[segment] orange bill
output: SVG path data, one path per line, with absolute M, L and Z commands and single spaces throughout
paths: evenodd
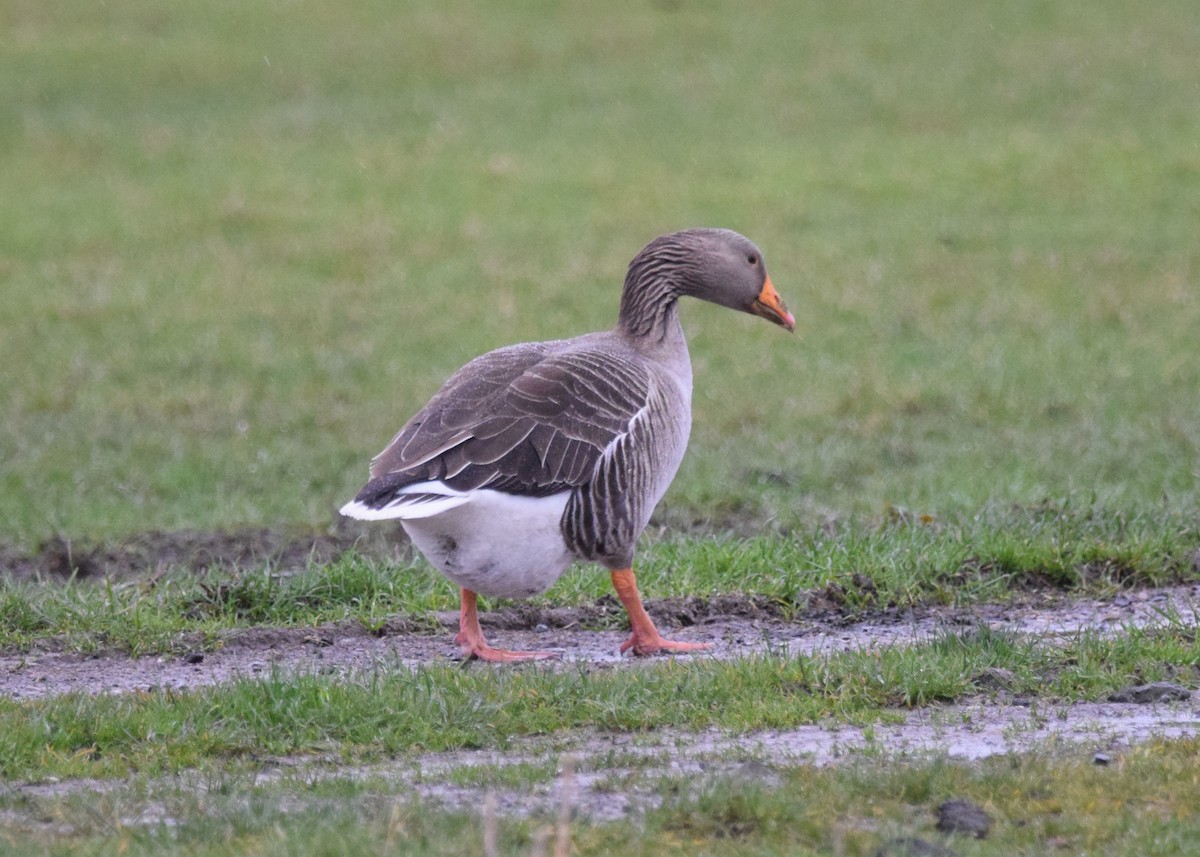
M 767 276 L 759 295 L 751 305 L 750 312 L 782 326 L 789 331 L 793 331 L 795 326 L 795 319 L 787 309 L 775 288 L 769 276 Z

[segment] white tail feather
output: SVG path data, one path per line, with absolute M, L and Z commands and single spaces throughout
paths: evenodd
M 416 519 L 433 517 L 460 506 L 469 501 L 471 494 L 454 490 L 440 482 L 428 481 L 407 486 L 400 490 L 395 498 L 385 506 L 375 508 L 356 500 L 347 503 L 339 510 L 342 515 L 360 520 Z

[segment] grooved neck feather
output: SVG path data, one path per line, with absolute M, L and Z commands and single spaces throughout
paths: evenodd
M 679 296 L 686 293 L 685 284 L 695 263 L 693 250 L 676 235 L 663 237 L 652 242 L 631 262 L 625 280 L 619 308 L 618 328 L 631 336 L 662 340 L 678 328 L 676 303 Z

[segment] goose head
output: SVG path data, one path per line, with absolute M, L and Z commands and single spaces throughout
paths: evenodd
M 664 235 L 651 242 L 630 263 L 625 292 L 632 309 L 639 304 L 649 311 L 654 303 L 674 301 L 678 296 L 687 295 L 732 309 L 760 316 L 792 332 L 796 321 L 784 304 L 768 275 L 762 253 L 753 242 L 736 232 L 726 229 L 698 228 Z

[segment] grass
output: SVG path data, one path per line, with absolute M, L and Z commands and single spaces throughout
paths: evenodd
M 688 776 L 661 773 L 655 764 L 624 765 L 612 772 L 620 789 L 649 789 L 664 798 L 631 824 L 577 820 L 569 828 L 575 853 L 598 854 L 647 847 L 664 854 L 707 854 L 806 854 L 873 855 L 887 842 L 914 837 L 945 844 L 964 856 L 1039 853 L 1047 847 L 1089 854 L 1186 855 L 1198 831 L 1193 809 L 1199 797 L 1194 772 L 1195 741 L 1151 743 L 1123 752 L 1114 765 L 1099 767 L 1077 757 L 1053 753 L 1002 757 L 972 766 L 942 759 L 884 763 L 869 759 L 829 769 L 797 765 L 777 769 L 775 789 L 750 784 L 736 773 L 738 759 L 712 759 L 708 773 Z M 446 811 L 410 798 L 410 784 L 402 777 L 327 776 L 307 769 L 258 779 L 243 773 L 219 774 L 188 780 L 140 778 L 135 784 L 97 793 L 70 792 L 33 797 L 0 796 L 0 809 L 11 822 L 0 830 L 0 840 L 12 855 L 103 854 L 321 854 L 401 853 L 419 855 L 480 853 L 484 828 L 478 809 Z M 949 798 L 970 799 L 986 809 L 995 822 L 986 840 L 938 834 L 933 825 L 935 807 Z M 554 821 L 545 808 L 528 816 L 501 818 L 496 835 L 501 853 L 526 855 Z M 552 771 L 527 768 L 526 779 L 515 784 L 507 771 L 493 784 L 500 795 L 529 795 L 555 786 Z M 588 773 L 605 772 L 604 761 L 584 762 Z
M 1131 631 L 1117 640 L 1087 632 L 1057 642 L 1041 643 L 996 632 L 978 632 L 921 643 L 791 657 L 769 654 L 726 661 L 678 661 L 620 670 L 593 670 L 582 664 L 555 669 L 466 670 L 451 664 L 412 669 L 384 664 L 359 674 L 274 674 L 207 688 L 112 695 L 63 694 L 19 703 L 0 699 L 0 775 L 9 780 L 48 777 L 122 777 L 138 771 L 165 774 L 219 761 L 232 765 L 269 756 L 334 752 L 348 759 L 377 758 L 403 752 L 510 747 L 519 738 L 568 738 L 589 729 L 609 733 L 718 729 L 740 734 L 835 719 L 870 723 L 898 709 L 964 701 L 987 690 L 986 670 L 1007 669 L 1011 693 L 1049 700 L 1097 700 L 1130 683 L 1186 677 L 1200 657 L 1200 648 L 1190 627 L 1167 625 L 1159 629 Z
M 749 16 L 725 4 L 513 5 L 492 9 L 371 3 L 161 10 L 140 0 L 121 0 L 80 10 L 57 2 L 9 4 L 0 106 L 3 198 L 22 201 L 0 213 L 4 384 L 0 388 L 0 537 L 30 547 L 49 536 L 111 537 L 143 529 L 327 523 L 365 473 L 365 462 L 456 366 L 480 351 L 515 340 L 568 335 L 611 325 L 625 261 L 653 234 L 694 223 L 731 225 L 758 240 L 801 323 L 798 340 L 706 306 L 684 310 L 697 372 L 695 438 L 669 504 L 689 519 L 772 519 L 789 529 L 878 513 L 889 504 L 936 516 L 973 515 L 990 505 L 1092 497 L 1108 515 L 1179 514 L 1196 521 L 1200 375 L 1189 356 L 1200 317 L 1193 230 L 1200 195 L 1194 6 L 1181 0 L 1141 11 L 1115 1 L 1080 9 L 1024 0 L 973 8 L 916 0 L 883 11 L 772 4 Z
M 625 262 L 653 235 L 688 225 L 730 225 L 758 241 L 800 325 L 797 339 L 708 306 L 683 309 L 696 371 L 695 426 L 689 455 L 658 516 L 669 537 L 649 539 L 641 564 L 649 596 L 755 593 L 792 606 L 807 592 L 840 586 L 849 609 L 1004 600 L 1012 588 L 1040 584 L 1086 593 L 1196 579 L 1200 524 L 1200 283 L 1200 114 L 1195 110 L 1200 18 L 1194 2 L 995 3 L 761 4 L 751 12 L 720 0 L 596 3 L 213 3 L 189 7 L 120 0 L 88 5 L 14 0 L 0 17 L 0 287 L 0 557 L 50 539 L 107 541 L 150 529 L 328 526 L 391 433 L 468 357 L 511 341 L 566 336 L 611 325 Z M 0 703 L 0 840 L 9 854 L 461 853 L 479 850 L 479 818 L 410 802 L 401 784 L 348 779 L 257 786 L 251 776 L 263 751 L 369 760 L 436 747 L 502 747 L 589 730 L 755 729 L 822 718 L 871 719 L 980 692 L 974 676 L 991 665 L 1011 671 L 1018 692 L 1095 700 L 1124 682 L 1186 673 L 1200 657 L 1188 622 L 1156 630 L 1043 644 L 992 635 L 949 637 L 906 649 L 672 664 L 608 672 L 381 670 L 349 679 L 273 676 L 200 691 Z M 957 853 L 1187 854 L 1196 838 L 1194 740 L 1138 747 L 1105 769 L 1041 753 L 970 766 L 873 760 L 830 770 L 783 768 L 774 788 L 609 770 L 610 779 L 668 796 L 633 824 L 578 823 L 572 831 L 578 853 L 875 853 L 890 836 L 930 835 L 929 809 L 945 796 L 967 794 L 1002 820 L 989 841 L 954 841 Z M 433 575 L 349 557 L 326 568 L 229 568 L 195 581 L 174 574 L 125 586 L 0 584 L 0 646 L 159 653 L 215 644 L 229 628 L 423 616 L 453 606 L 453 591 Z M 21 777 L 129 777 L 102 795 L 30 798 L 11 784 Z M 607 590 L 601 575 L 575 573 L 545 596 L 554 603 L 583 604 Z M 543 820 L 504 815 L 500 833 L 505 852 L 527 854 Z M 534 765 L 496 788 L 546 787 L 552 773 Z M 212 780 L 204 790 L 170 786 L 184 770 Z
M 1045 507 L 990 511 L 974 521 L 918 521 L 898 514 L 875 527 L 856 527 L 831 535 L 798 533 L 786 538 L 691 537 L 650 541 L 638 562 L 642 588 L 655 598 L 750 593 L 772 600 L 783 613 L 802 610 L 813 593 L 835 592 L 848 615 L 879 609 L 1003 602 L 1032 589 L 1048 588 L 1083 595 L 1104 595 L 1133 586 L 1162 585 L 1196 579 L 1200 535 L 1178 516 L 1114 518 L 1093 508 Z M 137 655 L 187 652 L 218 646 L 224 632 L 254 626 L 304 626 L 351 620 L 375 630 L 397 615 L 437 628 L 431 613 L 456 609 L 459 592 L 418 557 L 408 566 L 348 554 L 336 561 L 299 570 L 261 566 L 212 570 L 202 577 L 179 571 L 122 583 L 79 581 L 57 586 L 0 579 L 0 646 L 23 650 L 52 639 L 56 647 L 84 651 L 115 650 Z M 591 566 L 572 571 L 534 603 L 571 606 L 590 604 L 612 592 L 607 576 Z

